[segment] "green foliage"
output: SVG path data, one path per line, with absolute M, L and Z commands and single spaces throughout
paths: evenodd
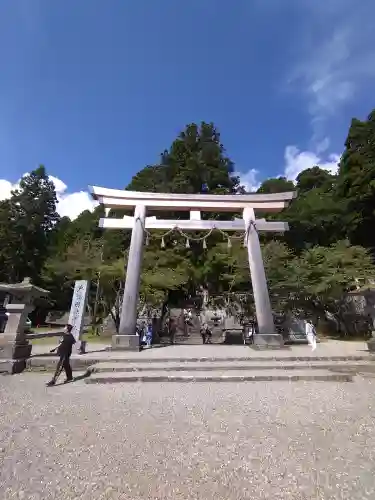
M 234 173 L 234 165 L 226 155 L 225 150 L 220 141 L 220 135 L 214 125 L 202 122 L 200 126 L 193 124 L 187 125 L 170 147 L 161 154 L 160 164 L 146 167 L 134 176 L 127 188 L 128 190 L 158 192 L 228 194 L 238 192 L 240 188 L 239 179 Z M 174 246 L 172 242 L 176 234 L 167 240 L 167 249 L 160 251 L 160 235 L 156 232 L 153 236 L 152 241 L 157 241 L 156 246 L 152 243 L 145 253 L 142 280 L 142 295 L 153 303 L 164 300 L 168 296 L 171 301 L 175 292 L 187 294 L 194 293 L 201 284 L 206 282 L 204 269 L 205 254 L 202 250 L 202 243 L 194 243 L 194 239 L 202 235 L 198 232 L 192 234 L 191 248 L 187 251 L 181 238 L 178 245 Z M 158 216 L 165 218 L 186 218 L 189 213 L 179 212 L 173 213 L 169 212 L 164 214 L 159 212 Z M 213 235 L 209 242 L 221 241 L 217 235 Z M 227 218 L 229 214 L 223 214 L 220 218 Z M 203 217 L 213 216 L 210 214 L 203 214 Z
M 347 229 L 343 223 L 346 212 L 346 201 L 337 199 L 333 196 L 332 189 L 328 190 L 324 187 L 319 187 L 300 194 L 291 204 L 290 207 L 276 217 L 282 219 L 289 223 L 290 229 L 285 235 L 285 240 L 292 249 L 298 252 L 315 245 L 328 246 L 336 241 L 346 237 Z
M 375 109 L 364 122 L 353 118 L 345 144 L 346 148 L 341 158 L 336 188 L 336 197 L 347 200 L 347 215 L 344 221 L 347 227 L 350 240 L 355 244 L 374 249 L 375 245 L 374 218 L 375 214 Z
M 0 237 L 2 243 L 0 249 L 0 281 L 7 282 L 11 282 L 17 279 L 20 272 L 18 266 L 23 264 L 23 258 L 22 254 L 16 251 L 17 245 L 22 240 L 15 230 L 14 224 L 15 220 L 15 214 L 14 205 L 8 200 L 0 202 Z
M 2 237 L 2 244 L 0 250 L 0 266 L 1 280 L 12 282 L 20 281 L 27 276 L 37 283 L 48 254 L 54 226 L 58 221 L 59 217 L 56 211 L 56 195 L 54 185 L 48 178 L 44 166 L 40 167 L 23 177 L 18 188 L 13 192 L 10 200 L 1 203 L 0 210 L 0 233 Z
M 214 125 L 202 122 L 200 126 L 193 124 L 187 125 L 185 129 L 172 144 L 169 150 L 165 150 L 161 156 L 160 165 L 148 166 L 135 175 L 126 189 L 130 190 L 155 192 L 192 193 L 206 193 L 216 194 L 221 193 L 225 194 L 238 192 L 239 184 L 239 179 L 234 173 L 234 166 L 230 159 L 226 156 L 224 148 L 220 141 L 220 135 Z
M 262 249 L 262 252 L 267 280 L 270 292 L 270 296 L 276 304 L 281 296 L 287 297 L 293 290 L 291 283 L 291 275 L 293 274 L 294 266 L 294 255 L 285 243 L 274 240 L 264 245 Z
M 47 271 L 53 275 L 62 276 L 68 281 L 72 282 L 78 279 L 84 279 L 91 280 L 95 277 L 102 262 L 102 242 L 99 240 L 83 240 L 76 241 L 65 250 L 63 257 L 57 256 L 58 257 L 51 256 L 47 262 L 45 267 Z
M 209 248 L 204 260 L 203 265 L 202 280 L 210 294 L 230 294 L 234 292 L 242 292 L 251 290 L 251 283 L 247 258 L 246 249 L 242 247 L 242 242 L 237 240 L 232 240 L 230 249 L 225 241 Z
M 297 187 L 299 195 L 306 193 L 314 189 L 318 189 L 324 192 L 330 192 L 333 185 L 335 181 L 335 177 L 327 171 L 319 168 L 318 166 L 314 166 L 303 171 L 297 176 Z
M 284 177 L 279 177 L 277 178 L 272 178 L 265 180 L 257 191 L 257 193 L 264 194 L 270 194 L 286 192 L 295 190 L 295 187 L 292 181 L 288 180 Z
M 153 305 L 158 305 L 162 304 L 171 292 L 182 289 L 187 291 L 192 270 L 190 260 L 182 255 L 183 252 L 172 246 L 172 248 L 161 249 L 159 248 L 147 248 L 144 255 L 143 270 L 141 281 L 141 294 L 143 301 Z
M 362 247 L 350 245 L 348 241 L 340 241 L 327 248 L 318 246 L 304 251 L 295 262 L 296 269 L 291 275 L 291 285 L 296 291 L 300 301 L 305 301 L 304 309 L 312 309 L 329 310 L 335 313 L 337 309 L 337 305 L 348 292 L 360 283 L 366 284 L 375 277 L 375 268 L 369 252 Z

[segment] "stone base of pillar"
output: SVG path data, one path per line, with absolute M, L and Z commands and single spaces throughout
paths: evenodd
M 252 345 L 252 348 L 260 350 L 263 349 L 277 349 L 288 348 L 284 345 L 284 341 L 282 335 L 278 334 L 254 334 L 254 341 Z
M 0 359 L 0 373 L 12 375 L 21 373 L 25 370 L 27 366 L 27 362 L 26 359 L 19 359 L 15 360 L 11 359 Z
M 375 352 L 375 338 L 373 337 L 367 342 L 368 350 L 371 352 Z
M 26 367 L 26 360 L 31 357 L 32 345 L 26 340 L 22 342 L 12 340 L 2 339 L 0 346 L 0 360 L 5 360 L 1 362 L 1 371 L 6 373 L 13 374 L 22 372 Z
M 140 341 L 138 335 L 112 335 L 112 350 L 135 351 L 140 351 Z

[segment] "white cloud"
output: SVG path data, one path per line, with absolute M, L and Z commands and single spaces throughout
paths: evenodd
M 248 172 L 244 173 L 240 172 L 236 172 L 235 176 L 236 175 L 240 176 L 240 181 L 241 185 L 245 188 L 247 192 L 254 192 L 259 188 L 261 183 L 257 178 L 257 177 L 259 173 L 256 169 L 250 169 Z
M 290 84 L 307 99 L 307 109 L 311 117 L 311 122 L 315 141 L 320 141 L 325 127 L 324 122 L 340 111 L 343 106 L 354 98 L 364 87 L 375 83 L 375 32 L 373 28 L 373 20 L 375 13 L 375 3 L 371 0 L 330 0 L 318 1 L 302 0 L 298 3 L 302 13 L 299 25 L 298 55 L 288 78 Z
M 333 32 L 326 40 L 318 42 L 317 46 L 312 51 L 310 56 L 296 68 L 295 78 L 302 83 L 302 89 L 308 97 L 309 101 L 308 108 L 313 120 L 322 120 L 325 116 L 334 114 L 340 106 L 354 95 L 356 84 L 356 75 L 350 67 L 349 60 L 351 56 L 349 45 L 350 43 L 349 34 L 345 31 L 336 28 Z
M 284 174 L 287 179 L 295 181 L 299 173 L 306 169 L 314 166 L 318 166 L 322 169 L 327 170 L 333 174 L 337 172 L 340 155 L 334 154 L 330 154 L 325 160 L 317 154 L 311 151 L 301 151 L 295 146 L 287 146 L 284 155 L 285 164 L 284 169 Z
M 91 198 L 87 191 L 80 191 L 71 193 L 67 192 L 67 185 L 59 179 L 53 176 L 49 176 L 50 180 L 54 183 L 58 202 L 57 210 L 61 216 L 68 216 L 73 220 L 78 217 L 79 214 L 86 210 L 92 211 L 95 208 L 96 204 Z
M 327 151 L 330 145 L 330 139 L 327 137 L 325 137 L 317 143 L 316 148 L 315 147 L 317 154 L 325 153 L 323 152 Z
M 62 216 L 67 216 L 73 220 L 78 217 L 79 214 L 86 210 L 92 211 L 95 208 L 96 204 L 86 191 L 81 191 L 70 193 L 69 194 L 67 185 L 60 179 L 54 176 L 49 176 L 49 179 L 54 183 L 58 202 L 57 209 L 58 213 Z M 19 181 L 13 184 L 9 181 L 4 179 L 0 179 L 0 200 L 4 200 L 10 198 L 12 189 L 13 190 L 18 187 Z
M 16 186 L 17 185 L 12 185 L 12 183 L 6 180 L 2 179 L 0 179 L 0 201 L 10 198 L 11 194 L 11 192 Z
M 299 150 L 296 146 L 290 145 L 285 148 L 284 157 L 284 164 L 283 171 L 271 177 L 277 177 L 281 176 L 286 178 L 295 182 L 300 172 L 309 168 L 316 166 L 328 171 L 333 174 L 336 174 L 338 169 L 338 164 L 340 160 L 340 155 L 336 154 L 330 154 L 323 157 L 321 153 L 329 146 L 329 142 L 327 138 L 321 146 L 320 150 L 316 152 L 306 150 L 306 151 Z M 252 169 L 245 173 L 238 172 L 237 174 L 240 178 L 241 184 L 246 188 L 247 192 L 255 192 L 260 186 L 263 180 L 259 180 L 259 171 Z

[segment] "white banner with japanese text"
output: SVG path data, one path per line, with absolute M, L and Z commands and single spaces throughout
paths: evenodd
M 76 340 L 80 340 L 80 339 L 84 324 L 84 320 L 88 298 L 89 288 L 90 282 L 86 280 L 76 280 L 74 290 L 72 301 L 69 318 L 69 322 L 73 327 L 72 332 Z

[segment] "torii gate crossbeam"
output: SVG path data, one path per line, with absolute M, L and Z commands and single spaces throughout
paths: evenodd
M 136 334 L 137 309 L 145 230 L 178 228 L 184 231 L 209 230 L 217 228 L 222 231 L 245 231 L 245 240 L 247 248 L 259 334 L 255 336 L 255 344 L 264 347 L 279 347 L 283 345 L 282 336 L 276 333 L 267 285 L 260 245 L 258 231 L 285 232 L 288 228 L 288 223 L 255 218 L 255 211 L 264 212 L 280 212 L 295 196 L 295 192 L 269 194 L 228 195 L 149 193 L 109 189 L 95 186 L 90 188 L 92 197 L 104 206 L 107 215 L 99 221 L 100 227 L 107 229 L 131 229 L 132 233 L 127 268 L 119 331 L 113 338 L 113 347 L 119 349 L 139 349 L 139 340 Z M 244 218 L 231 221 L 201 220 L 201 211 L 230 212 L 242 211 Z M 154 217 L 146 217 L 147 209 L 154 211 L 190 211 L 190 220 L 161 220 Z M 121 219 L 108 218 L 110 209 L 123 209 L 134 206 L 134 217 L 125 216 Z

